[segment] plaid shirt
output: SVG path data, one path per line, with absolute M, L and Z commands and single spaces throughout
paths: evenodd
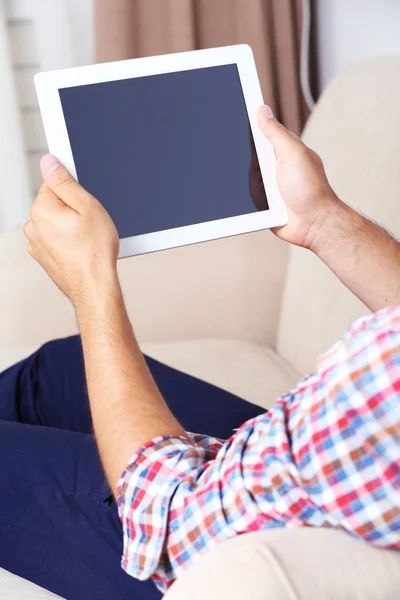
M 179 575 L 201 553 L 209 550 L 216 544 L 240 534 L 279 527 L 327 527 L 339 529 L 379 546 L 400 549 L 400 307 L 392 307 L 358 320 L 334 346 L 318 360 L 316 373 L 301 380 L 295 389 L 278 399 L 270 411 L 246 422 L 226 441 L 190 433 L 185 437 L 159 437 L 149 442 L 133 456 L 118 484 L 118 504 L 124 532 L 123 570 L 141 580 L 152 577 L 160 591 L 165 591 Z

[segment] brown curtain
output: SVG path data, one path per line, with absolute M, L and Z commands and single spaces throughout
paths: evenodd
M 270 104 L 276 116 L 292 131 L 300 134 L 308 113 L 301 92 L 299 78 L 301 15 L 302 0 L 94 0 L 95 20 L 96 60 L 101 62 L 241 43 L 249 44 L 254 52 L 265 101 Z

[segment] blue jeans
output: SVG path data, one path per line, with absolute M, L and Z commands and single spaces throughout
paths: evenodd
M 115 502 L 104 476 L 93 435 L 87 395 L 81 346 L 78 336 L 47 343 L 30 357 L 0 374 L 0 566 L 70 600 L 155 600 L 161 596 L 151 581 L 141 582 L 125 574 L 120 567 L 122 547 L 122 532 Z M 242 422 L 263 412 L 260 408 L 218 388 L 147 358 L 148 366 L 171 410 L 187 430 L 228 438 Z

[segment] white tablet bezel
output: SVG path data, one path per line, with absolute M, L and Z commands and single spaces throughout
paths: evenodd
M 273 148 L 260 131 L 257 121 L 257 111 L 263 100 L 261 89 L 251 48 L 246 45 L 231 46 L 99 64 L 39 73 L 35 77 L 35 84 L 45 131 L 50 153 L 56 155 L 75 177 L 76 171 L 58 89 L 97 83 L 230 64 L 236 64 L 240 79 L 269 206 L 269 210 L 135 236 L 121 239 L 119 258 L 151 252 L 259 230 L 287 224 L 287 212 L 277 186 L 275 173 L 276 161 Z

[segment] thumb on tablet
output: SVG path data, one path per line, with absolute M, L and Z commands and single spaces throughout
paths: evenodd
M 42 174 L 45 182 L 50 189 L 67 205 L 77 212 L 81 212 L 82 207 L 87 204 L 88 198 L 93 198 L 77 181 L 55 156 L 48 154 L 41 159 L 40 165 Z
M 285 126 L 275 119 L 270 107 L 265 105 L 260 107 L 258 113 L 258 120 L 260 128 L 264 134 L 274 147 L 277 156 L 282 155 L 295 150 L 304 145 L 303 142 L 295 135 L 285 128 Z

